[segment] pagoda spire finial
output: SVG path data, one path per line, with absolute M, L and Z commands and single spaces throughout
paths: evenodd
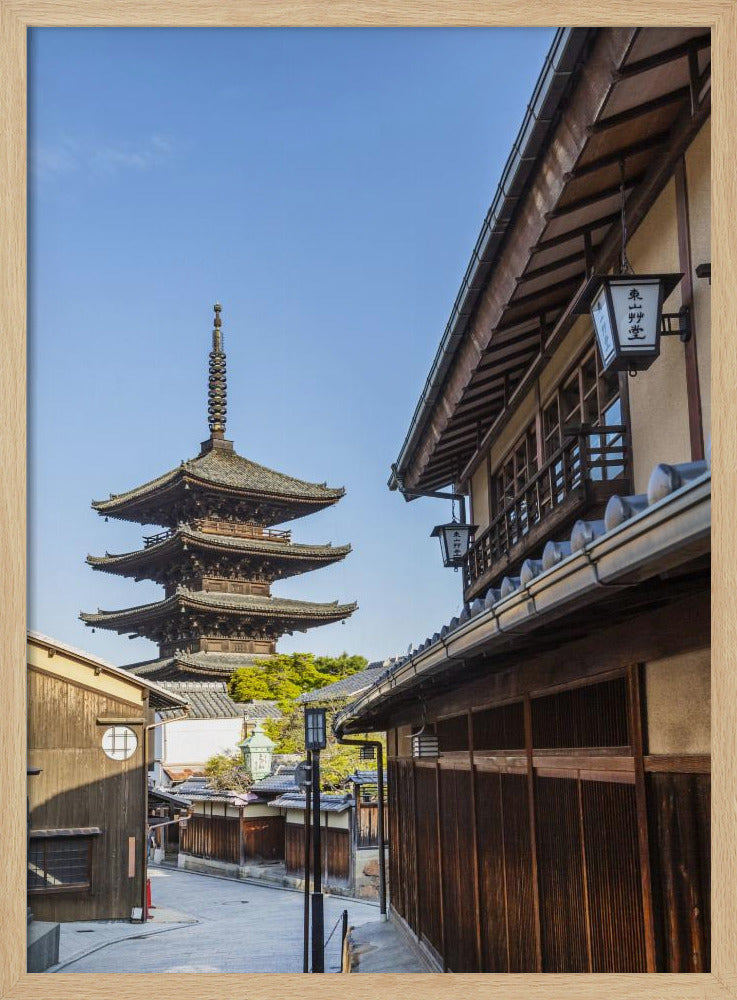
M 212 336 L 212 350 L 209 355 L 208 402 L 208 423 L 212 438 L 224 438 L 226 422 L 227 400 L 226 355 L 222 349 L 221 316 L 222 307 L 220 303 L 214 303 L 214 322 Z

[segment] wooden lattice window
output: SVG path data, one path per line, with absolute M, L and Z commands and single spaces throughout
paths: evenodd
M 58 834 L 31 838 L 29 846 L 27 876 L 27 892 L 34 893 L 64 892 L 90 890 L 92 882 L 91 864 L 93 839 L 91 835 L 74 836 Z

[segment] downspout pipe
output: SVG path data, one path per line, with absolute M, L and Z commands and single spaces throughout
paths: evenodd
M 143 759 L 142 763 L 143 785 L 144 833 L 142 840 L 142 891 L 141 900 L 142 924 L 147 922 L 147 883 L 148 849 L 146 832 L 148 817 L 148 754 L 149 744 L 148 737 L 151 730 L 158 728 L 170 722 L 179 721 L 188 717 L 190 712 L 190 706 L 186 705 L 180 715 L 179 715 L 143 725 L 142 743 Z
M 371 746 L 375 747 L 377 752 L 378 806 L 378 828 L 379 852 L 379 891 L 380 911 L 383 920 L 387 920 L 385 855 L 384 842 L 384 817 L 383 744 L 378 740 L 361 740 L 347 738 L 335 733 L 337 740 L 341 745 L 345 745 L 358 747 Z

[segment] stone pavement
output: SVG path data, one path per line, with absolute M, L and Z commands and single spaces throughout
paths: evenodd
M 145 925 L 120 922 L 67 923 L 61 925 L 60 963 L 47 971 L 110 973 L 115 972 L 301 972 L 303 948 L 303 894 L 290 890 L 150 865 L 154 919 Z M 348 909 L 350 926 L 377 920 L 378 906 L 373 903 L 325 896 L 325 929 L 326 939 L 344 909 Z M 339 972 L 341 954 L 340 925 L 326 947 L 325 972 Z
M 367 921 L 349 931 L 349 951 L 352 973 L 426 973 L 435 971 L 417 948 L 410 945 L 405 935 L 390 921 Z

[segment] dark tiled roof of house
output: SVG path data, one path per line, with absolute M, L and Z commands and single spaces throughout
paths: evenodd
M 247 805 L 258 798 L 250 792 L 240 793 L 229 790 L 214 789 L 210 786 L 206 777 L 192 777 L 175 786 L 166 789 L 167 794 L 176 800 L 185 799 L 195 802 L 204 801 L 221 802 L 236 806 Z
M 253 792 L 257 794 L 270 794 L 275 793 L 280 794 L 292 791 L 297 792 L 298 788 L 295 782 L 295 768 L 284 768 L 254 783 L 252 787 Z
M 230 698 L 227 692 L 227 684 L 223 681 L 170 681 L 164 680 L 159 682 L 160 686 L 187 701 L 190 707 L 188 718 L 196 719 L 243 718 L 249 721 L 281 718 L 281 713 L 275 701 L 262 700 L 247 702 L 237 702 Z
M 364 669 L 323 687 L 302 693 L 296 700 L 300 703 L 310 703 L 336 701 L 356 695 L 370 686 L 379 674 L 385 672 L 395 660 L 389 659 L 388 660 L 372 662 Z
M 351 794 L 338 794 L 322 793 L 320 797 L 320 812 L 328 812 L 341 813 L 350 809 L 353 804 L 353 798 Z M 298 792 L 288 792 L 268 803 L 270 807 L 276 808 L 304 810 L 306 806 L 306 797 L 304 793 Z
M 318 484 L 297 479 L 251 461 L 230 450 L 213 448 L 158 477 L 121 494 L 114 494 L 107 500 L 93 502 L 92 507 L 101 513 L 113 513 L 125 504 L 141 500 L 180 479 L 188 479 L 208 487 L 221 488 L 272 497 L 328 503 L 333 503 L 342 497 L 346 491 L 342 488 L 330 488 L 325 484 Z

